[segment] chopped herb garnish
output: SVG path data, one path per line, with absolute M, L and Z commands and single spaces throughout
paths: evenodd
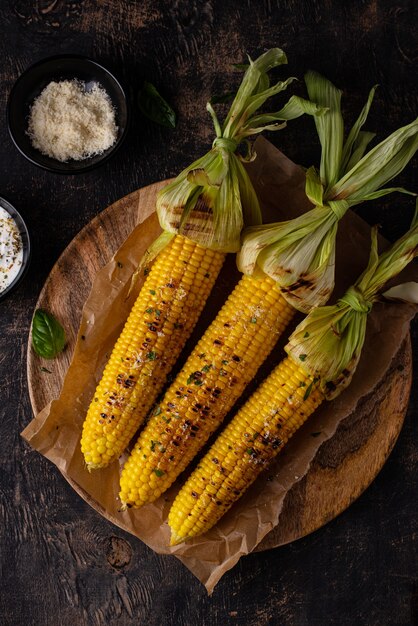
M 149 293 L 152 295 L 155 295 L 156 294 L 155 290 L 151 289 L 150 291 L 149 289 Z
M 299 387 L 302 388 L 306 386 L 306 384 L 303 380 L 301 383 L 300 381 Z
M 158 441 L 155 441 L 151 440 L 151 444 L 150 448 L 152 452 L 156 449 L 154 448 L 158 445 L 159 446 L 162 444 Z
M 162 312 L 158 309 L 156 309 L 155 312 L 156 316 L 159 317 L 160 317 L 161 313 Z
M 151 308 L 147 308 L 145 312 L 149 314 L 152 314 L 154 311 L 154 309 L 150 307 Z
M 154 416 L 158 416 L 162 411 L 161 407 L 159 406 L 155 409 L 154 414 Z
M 224 365 L 228 365 L 229 361 L 227 360 L 222 360 L 222 364 Z
M 195 385 L 197 386 L 201 386 L 203 383 L 204 382 L 200 379 L 196 379 L 194 382 Z
M 252 324 L 256 324 L 257 323 L 257 319 L 256 317 L 252 317 L 250 321 L 251 321 Z
M 146 354 L 147 361 L 148 360 L 152 361 L 157 359 L 157 353 L 155 351 L 151 351 Z
M 212 367 L 212 365 L 208 364 L 203 367 L 201 371 L 204 372 L 208 372 Z
M 300 353 L 299 358 L 303 363 L 306 360 L 307 356 L 306 354 L 301 354 Z
M 246 453 L 250 455 L 256 454 L 255 453 L 255 452 L 254 448 L 247 448 Z
M 198 355 L 198 358 L 203 359 L 206 355 L 206 353 L 202 353 Z
M 221 368 L 219 371 L 219 375 L 222 377 L 226 376 L 227 375 L 227 371 L 226 370 Z
M 160 477 L 164 475 L 165 473 L 164 471 L 158 468 L 154 468 L 154 470 L 153 470 L 157 477 Z

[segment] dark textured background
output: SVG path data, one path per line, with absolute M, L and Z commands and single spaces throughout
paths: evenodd
M 0 193 L 16 205 L 26 219 L 33 238 L 33 261 L 25 281 L 0 307 L 0 623 L 5 626 L 112 625 L 185 626 L 263 625 L 312 626 L 365 624 L 374 626 L 418 624 L 417 499 L 418 454 L 417 429 L 417 385 L 413 390 L 410 407 L 400 439 L 383 470 L 365 494 L 341 516 L 311 536 L 283 548 L 246 557 L 221 580 L 212 597 L 176 559 L 156 555 L 138 541 L 105 521 L 76 495 L 54 467 L 25 444 L 18 434 L 31 418 L 25 371 L 26 341 L 33 309 L 39 292 L 54 262 L 80 228 L 107 205 L 138 187 L 172 175 L 206 149 L 213 131 L 204 106 L 211 94 L 227 91 L 240 80 L 230 66 L 275 45 L 285 48 L 290 62 L 277 76 L 302 75 L 309 67 L 321 71 L 345 91 L 343 104 L 347 119 L 352 122 L 374 83 L 380 84 L 367 127 L 383 136 L 414 118 L 418 110 L 416 71 L 418 56 L 416 1 L 300 1 L 188 0 L 128 2 L 124 0 L 0 1 L 0 50 L 1 54 Z M 33 62 L 49 55 L 74 52 L 89 55 L 118 73 L 133 102 L 142 79 L 152 80 L 178 111 L 179 125 L 173 133 L 146 122 L 134 108 L 133 124 L 126 145 L 111 162 L 96 171 L 75 177 L 61 177 L 44 172 L 27 163 L 14 148 L 6 130 L 5 109 L 8 92 L 18 75 Z M 387 237 L 393 239 L 406 229 L 413 205 L 410 199 L 393 197 L 361 207 L 358 212 L 371 223 L 380 222 Z M 318 148 L 312 121 L 304 118 L 270 139 L 293 159 L 307 166 L 317 161 Z M 416 190 L 417 159 L 397 181 Z M 417 327 L 415 323 L 413 337 L 417 366 Z

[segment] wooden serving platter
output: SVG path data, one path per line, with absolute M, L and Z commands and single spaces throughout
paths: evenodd
M 288 543 L 302 537 L 319 528 L 342 512 L 361 494 L 377 475 L 392 450 L 401 429 L 408 404 L 412 375 L 411 343 L 408 337 L 401 346 L 390 368 L 372 396 L 365 398 L 354 414 L 341 423 L 333 438 L 322 444 L 305 478 L 295 484 L 286 497 L 279 525 L 265 537 L 257 549 L 267 549 Z M 73 352 L 83 305 L 89 293 L 96 272 L 107 263 L 144 214 L 148 215 L 152 210 L 156 192 L 168 181 L 162 181 L 134 192 L 111 205 L 90 222 L 70 243 L 53 268 L 40 294 L 36 308 L 43 308 L 53 313 L 66 328 L 68 343 L 67 349 L 53 361 L 47 371 L 40 371 L 39 361 L 28 344 L 27 371 L 30 399 L 35 415 L 58 395 Z

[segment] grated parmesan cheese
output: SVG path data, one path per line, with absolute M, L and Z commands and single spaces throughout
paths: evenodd
M 115 111 L 110 98 L 106 91 L 97 83 L 93 84 L 92 88 L 87 91 L 83 83 L 75 79 L 49 83 L 35 100 L 30 110 L 29 123 L 27 132 L 34 147 L 42 153 L 59 161 L 80 160 L 102 153 L 116 142 L 117 128 L 115 121 Z

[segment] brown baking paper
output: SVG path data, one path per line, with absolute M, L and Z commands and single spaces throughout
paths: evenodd
M 367 337 L 359 367 L 349 388 L 333 402 L 324 405 L 294 437 L 266 475 L 261 476 L 247 493 L 210 532 L 185 544 L 172 548 L 168 547 L 170 531 L 166 521 L 170 506 L 178 489 L 177 484 L 155 503 L 136 510 L 119 511 L 119 473 L 126 456 L 104 470 L 87 471 L 80 451 L 80 437 L 83 420 L 106 359 L 129 311 L 136 293 L 127 298 L 131 275 L 147 247 L 161 231 L 154 213 L 137 226 L 109 263 L 98 272 L 83 310 L 75 351 L 59 397 L 38 414 L 21 434 L 29 444 L 53 462 L 87 502 L 108 520 L 139 538 L 158 553 L 173 554 L 183 562 L 204 585 L 210 594 L 223 574 L 235 565 L 241 556 L 251 552 L 279 522 L 285 494 L 308 472 L 311 462 L 322 443 L 333 436 L 340 422 L 354 411 L 358 402 L 375 387 L 385 374 L 409 328 L 415 309 L 412 305 L 388 303 L 376 306 L 369 318 Z M 258 139 L 256 143 L 257 159 L 247 167 L 261 201 L 266 220 L 275 221 L 292 218 L 311 207 L 304 193 L 304 175 L 302 170 L 264 139 Z M 366 265 L 370 248 L 370 228 L 351 211 L 342 219 L 337 245 L 337 296 L 352 283 Z M 232 257 L 223 269 L 216 287 L 192 340 L 197 337 L 222 303 L 238 277 Z M 268 363 L 274 365 L 282 356 L 281 348 L 277 348 Z M 418 280 L 417 267 L 407 275 Z M 321 433 L 315 438 L 309 435 L 314 431 Z

